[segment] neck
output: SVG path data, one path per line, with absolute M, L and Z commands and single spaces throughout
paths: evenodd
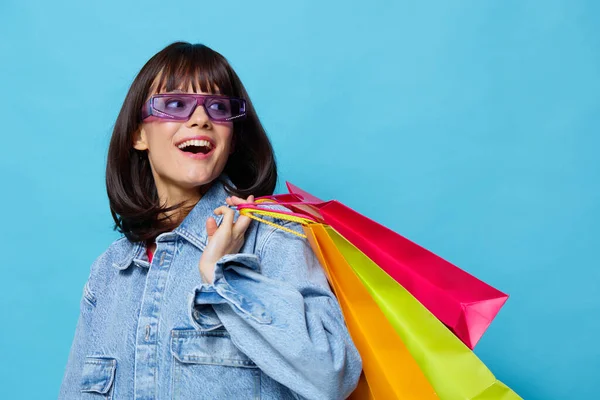
M 175 220 L 178 224 L 182 222 L 190 211 L 200 200 L 206 192 L 210 185 L 206 185 L 198 187 L 188 188 L 183 188 L 171 185 L 172 186 L 160 185 L 157 184 L 157 190 L 160 202 L 165 207 L 170 207 L 183 202 L 183 206 L 173 211 L 171 211 L 161 214 L 160 218 L 166 217 L 168 216 L 171 220 Z

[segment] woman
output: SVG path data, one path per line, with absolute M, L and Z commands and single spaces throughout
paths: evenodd
M 339 305 L 307 240 L 241 215 L 234 209 L 238 204 L 254 202 L 254 196 L 272 195 L 278 178 L 273 150 L 242 83 L 225 58 L 205 45 L 176 42 L 163 49 L 147 62 L 132 83 L 115 124 L 108 152 L 106 182 L 115 229 L 124 234 L 93 262 L 81 302 L 81 311 L 60 391 L 59 399 L 298 399 L 345 399 L 356 387 L 363 364 L 345 326 Z M 273 221 L 299 232 L 303 229 L 294 223 Z

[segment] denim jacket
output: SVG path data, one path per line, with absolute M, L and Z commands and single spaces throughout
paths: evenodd
M 330 289 L 323 271 L 307 240 L 253 219 L 247 231 L 244 244 L 239 253 L 224 255 L 216 265 L 214 284 L 203 283 L 197 264 L 206 245 L 206 219 L 212 215 L 220 225 L 223 215 L 214 215 L 213 210 L 225 204 L 227 195 L 221 180 L 232 182 L 223 173 L 175 230 L 158 235 L 152 263 L 148 262 L 145 244 L 121 237 L 93 262 L 80 304 L 80 312 L 58 399 L 264 399 L 344 399 L 356 388 L 362 368 L 362 361 L 349 335 L 338 303 Z M 295 223 L 269 219 L 301 233 L 302 227 Z

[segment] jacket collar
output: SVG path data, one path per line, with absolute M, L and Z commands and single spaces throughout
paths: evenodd
M 219 227 L 224 215 L 216 215 L 212 212 L 217 208 L 224 205 L 227 206 L 226 199 L 230 194 L 226 190 L 225 183 L 234 188 L 236 187 L 225 173 L 215 180 L 209 189 L 180 224 L 180 225 L 171 232 L 166 232 L 157 236 L 156 242 L 170 240 L 177 235 L 182 237 L 202 251 L 203 251 L 207 243 L 206 221 L 208 217 L 212 216 Z M 113 264 L 117 269 L 124 270 L 128 268 L 132 262 L 141 267 L 149 268 L 149 264 L 146 252 L 146 245 L 143 241 L 132 243 L 127 240 L 132 248 L 121 261 Z

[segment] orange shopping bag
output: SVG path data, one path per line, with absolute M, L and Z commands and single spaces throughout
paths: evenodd
M 434 399 L 438 398 L 419 367 L 400 338 L 346 261 L 321 224 L 303 225 L 307 238 L 325 271 L 341 306 L 350 333 L 361 355 L 365 377 L 374 398 L 379 400 L 394 399 Z

